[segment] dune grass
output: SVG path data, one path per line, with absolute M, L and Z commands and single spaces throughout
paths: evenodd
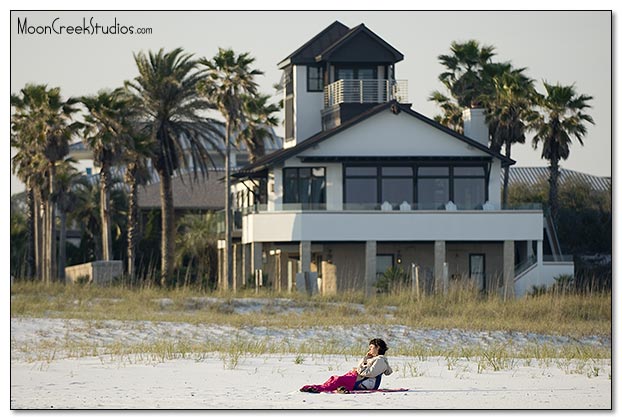
M 383 325 L 404 325 L 415 328 L 480 330 L 485 331 L 499 330 L 582 337 L 594 335 L 611 337 L 612 303 L 610 293 L 571 294 L 544 294 L 538 296 L 504 300 L 497 295 L 483 296 L 469 288 L 453 288 L 446 295 L 424 296 L 417 300 L 407 293 L 403 293 L 366 297 L 361 293 L 350 293 L 331 296 L 308 296 L 262 291 L 257 295 L 252 291 L 244 290 L 237 293 L 206 293 L 191 289 L 130 288 L 122 286 L 107 287 L 16 282 L 11 288 L 11 317 L 30 317 L 71 318 L 89 320 L 106 320 L 203 323 L 235 326 L 252 326 L 297 328 L 338 325 L 344 326 L 371 323 Z M 248 300 L 244 298 L 262 299 L 262 306 L 258 310 L 239 313 L 233 309 Z

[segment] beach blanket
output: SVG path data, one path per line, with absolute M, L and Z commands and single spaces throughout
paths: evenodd
M 356 394 L 377 393 L 399 392 L 405 392 L 410 390 L 407 388 L 379 388 L 381 389 L 359 390 L 355 390 L 347 392 L 350 394 Z M 337 391 L 332 391 L 332 393 L 340 393 Z

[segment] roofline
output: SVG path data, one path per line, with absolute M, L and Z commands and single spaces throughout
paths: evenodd
M 353 37 L 360 32 L 366 32 L 379 42 L 386 48 L 390 50 L 392 54 L 399 58 L 395 62 L 403 61 L 404 57 L 403 54 L 396 49 L 375 33 L 364 25 L 362 22 L 361 24 L 352 29 L 346 34 L 326 49 L 321 53 L 315 57 L 316 62 L 324 60 L 326 56 L 331 54 L 343 44 L 349 41 Z
M 339 21 L 336 20 L 314 36 L 300 47 L 290 54 L 285 58 L 278 63 L 277 66 L 280 70 L 284 68 L 291 64 L 296 64 L 292 62 L 292 57 L 300 52 L 312 43 L 327 31 L 327 30 L 335 25 L 341 25 L 349 30 L 351 29 Z
M 411 109 L 410 104 L 402 104 L 393 100 L 374 107 L 362 113 L 340 125 L 331 129 L 319 132 L 303 141 L 294 147 L 280 150 L 259 159 L 253 163 L 233 174 L 234 177 L 242 177 L 265 170 L 269 166 L 285 160 L 361 122 L 372 116 L 390 108 L 396 114 L 403 111 L 416 118 L 484 152 L 501 160 L 502 167 L 511 166 L 517 162 L 499 153 L 493 151 L 489 148 L 479 142 L 454 131 L 423 115 Z

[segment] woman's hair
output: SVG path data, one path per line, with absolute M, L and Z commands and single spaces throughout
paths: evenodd
M 378 347 L 378 354 L 380 355 L 384 355 L 388 349 L 387 345 L 384 341 L 384 340 L 377 338 L 371 339 L 369 344 L 372 344 Z

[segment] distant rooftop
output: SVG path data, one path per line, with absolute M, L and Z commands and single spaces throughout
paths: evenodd
M 592 175 L 572 170 L 562 168 L 560 171 L 560 184 L 575 183 L 577 184 L 582 183 L 590 185 L 595 191 L 608 191 L 611 186 L 611 177 L 604 177 Z M 534 185 L 548 181 L 549 171 L 549 167 L 510 167 L 510 176 L 509 185 L 519 184 Z

